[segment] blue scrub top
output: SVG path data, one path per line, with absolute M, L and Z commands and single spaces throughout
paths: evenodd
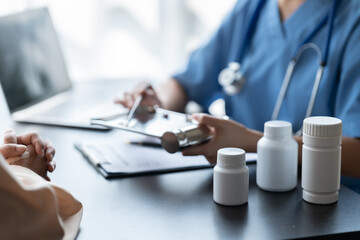
M 333 0 L 309 0 L 304 3 L 285 21 L 281 23 L 277 0 L 268 0 L 261 11 L 254 34 L 241 62 L 243 72 L 246 77 L 246 82 L 241 92 L 234 96 L 230 96 L 225 94 L 218 82 L 218 75 L 235 57 L 240 49 L 249 19 L 254 11 L 258 1 L 248 0 L 240 0 L 209 41 L 204 45 L 192 53 L 186 67 L 180 72 L 173 76 L 184 88 L 187 93 L 189 100 L 193 100 L 201 105 L 206 109 L 216 97 L 221 96 L 225 99 L 226 114 L 236 121 L 252 129 L 263 131 L 264 123 L 270 120 L 285 74 L 288 63 L 305 39 L 330 10 Z M 312 116 L 333 116 L 339 118 L 343 121 L 343 136 L 360 137 L 360 0 L 355 0 L 339 1 L 329 52 L 328 62 L 321 81 L 313 109 Z M 296 66 L 279 114 L 278 119 L 292 122 L 294 132 L 301 128 L 309 101 L 318 65 L 318 57 L 312 50 L 308 50 L 302 56 Z M 327 23 L 310 41 L 315 43 L 324 51 L 328 27 Z

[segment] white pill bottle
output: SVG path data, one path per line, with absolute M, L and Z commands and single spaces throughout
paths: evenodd
M 213 181 L 213 198 L 216 203 L 223 205 L 229 206 L 233 206 L 245 204 L 248 200 L 249 176 L 249 170 L 246 165 L 245 156 L 245 151 L 239 148 L 223 148 L 217 151 L 217 164 L 214 168 Z
M 280 192 L 288 191 L 293 189 L 297 186 L 298 158 L 298 144 L 292 137 L 292 126 L 290 122 L 276 120 L 266 122 L 264 126 L 264 136 L 258 141 L 257 148 L 257 155 L 258 153 L 257 161 L 256 180 L 257 184 L 261 189 L 269 191 Z
M 318 204 L 328 204 L 337 202 L 338 198 L 338 191 L 340 187 L 341 155 L 342 129 L 342 121 L 339 119 L 331 117 L 308 117 L 303 122 L 303 139 L 302 162 L 302 177 L 303 199 L 308 202 Z

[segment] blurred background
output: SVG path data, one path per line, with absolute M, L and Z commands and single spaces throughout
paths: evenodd
M 213 1 L 199 0 L 0 0 L 0 16 L 32 8 L 47 6 L 50 11 L 63 51 L 70 76 L 73 81 L 84 81 L 96 79 L 105 79 L 147 78 L 156 83 L 166 80 L 173 72 L 181 68 L 185 63 L 191 51 L 204 42 L 219 25 L 224 17 L 235 3 L 235 0 L 217 0 Z

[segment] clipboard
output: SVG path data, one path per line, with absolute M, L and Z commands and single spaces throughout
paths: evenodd
M 76 143 L 75 147 L 93 167 L 107 179 L 144 175 L 149 175 L 163 173 L 213 168 L 215 166 L 209 163 L 204 156 L 184 156 L 179 152 L 171 154 L 161 149 L 160 145 L 154 144 L 150 146 L 144 145 L 143 146 L 121 142 L 108 141 L 110 142 L 86 142 Z M 254 163 L 256 162 L 257 154 L 255 153 L 246 153 L 246 160 L 247 164 Z
M 100 143 L 94 142 L 85 142 L 81 143 L 76 143 L 75 147 L 89 162 L 99 172 L 107 179 L 143 175 L 147 175 L 200 169 L 211 168 L 214 166 L 208 162 L 204 156 L 197 156 L 185 157 L 179 152 L 171 154 L 158 147 L 153 147 L 136 145 L 125 143 L 104 142 Z
M 211 137 L 208 128 L 198 124 L 198 122 L 192 119 L 190 115 L 172 111 L 152 106 L 139 106 L 132 115 L 131 119 L 128 119 L 128 112 L 94 118 L 91 120 L 91 124 L 106 127 L 112 129 L 118 129 L 154 138 L 159 139 L 162 147 L 169 153 L 174 153 L 182 149 L 182 148 L 208 141 Z

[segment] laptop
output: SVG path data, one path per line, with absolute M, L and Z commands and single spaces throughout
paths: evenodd
M 125 109 L 112 103 L 111 91 L 105 95 L 111 97 L 106 99 L 95 91 L 106 91 L 108 90 L 92 89 L 93 92 L 82 89 L 78 86 L 74 87 L 69 77 L 62 52 L 47 8 L 40 8 L 6 16 L 0 17 L 0 82 L 12 119 L 18 122 L 34 123 L 73 127 L 105 129 L 101 126 L 94 126 L 90 124 L 91 118 L 100 115 L 112 114 L 117 111 L 124 112 Z

